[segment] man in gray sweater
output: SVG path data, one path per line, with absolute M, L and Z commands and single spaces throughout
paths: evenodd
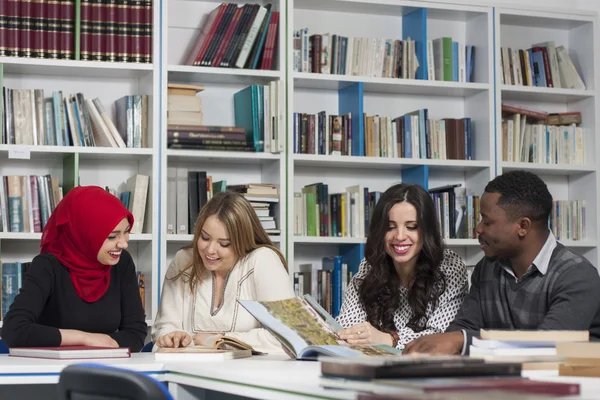
M 424 336 L 407 344 L 403 353 L 468 354 L 473 336 L 479 336 L 479 329 L 520 330 L 590 330 L 590 340 L 600 340 L 600 277 L 597 270 L 583 257 L 572 252 L 557 241 L 548 227 L 549 216 L 552 211 L 552 197 L 543 181 L 537 175 L 524 171 L 511 171 L 495 178 L 486 187 L 480 203 L 481 220 L 476 228 L 480 244 L 485 256 L 476 266 L 472 275 L 470 291 L 455 319 L 446 329 L 446 333 Z

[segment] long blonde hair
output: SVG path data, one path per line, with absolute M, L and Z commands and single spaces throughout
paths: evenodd
M 189 264 L 172 279 L 176 279 L 185 274 L 189 276 L 188 282 L 191 293 L 194 293 L 197 285 L 202 279 L 207 271 L 199 254 L 198 243 L 205 221 L 212 216 L 216 216 L 226 227 L 234 254 L 241 259 L 258 248 L 266 247 L 272 250 L 278 255 L 287 272 L 287 263 L 282 253 L 275 247 L 262 226 L 251 204 L 242 195 L 232 191 L 226 191 L 215 194 L 201 210 L 196 220 L 194 230 L 194 239 L 185 249 L 193 248 L 193 256 Z

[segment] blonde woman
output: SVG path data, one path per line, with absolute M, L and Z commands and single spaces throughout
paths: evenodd
M 294 293 L 287 271 L 286 261 L 281 253 L 271 242 L 251 205 L 242 195 L 227 191 L 216 195 L 201 209 L 195 224 L 193 243 L 176 254 L 167 271 L 158 312 L 152 331 L 153 340 L 158 347 L 183 347 L 191 345 L 206 345 L 220 334 L 242 340 L 252 346 L 255 350 L 270 353 L 283 351 L 279 342 L 254 319 L 236 300 L 274 301 L 293 297 Z

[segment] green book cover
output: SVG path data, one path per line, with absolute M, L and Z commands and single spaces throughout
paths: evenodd
M 70 190 L 78 186 L 79 186 L 79 153 L 67 154 L 63 159 L 63 196 L 67 194 Z
M 443 54 L 443 81 L 453 81 L 453 62 L 452 53 L 453 55 L 452 46 L 452 37 L 444 37 L 442 42 Z
M 74 28 L 75 30 L 74 35 L 75 45 L 74 50 L 75 60 L 80 60 L 80 47 L 81 25 L 81 0 L 75 0 L 75 19 Z

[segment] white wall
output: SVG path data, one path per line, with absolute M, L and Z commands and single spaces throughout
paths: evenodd
M 499 7 L 529 7 L 544 8 L 549 11 L 553 11 L 552 8 L 560 9 L 564 10 L 567 6 L 569 10 L 580 10 L 584 11 L 589 10 L 600 11 L 600 0 L 573 0 L 569 1 L 563 0 L 526 0 L 522 1 L 508 0 L 434 0 L 421 0 L 425 2 L 438 3 L 461 3 L 467 5 L 478 5 L 480 6 L 487 5 Z

